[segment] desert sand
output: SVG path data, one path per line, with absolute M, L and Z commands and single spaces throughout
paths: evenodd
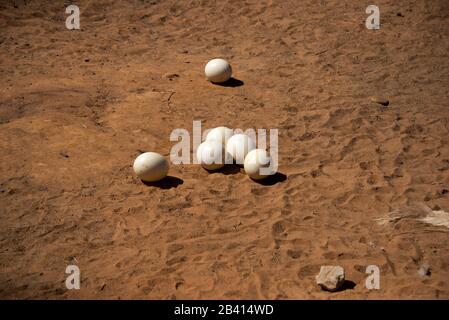
M 381 224 L 376 220 L 405 206 L 424 205 L 434 211 L 449 211 L 449 8 L 447 0 L 423 1 L 377 0 L 381 13 L 381 30 L 366 29 L 366 1 L 303 0 L 199 1 L 96 1 L 76 0 L 81 12 L 81 30 L 67 30 L 65 25 L 67 1 L 1 1 L 0 12 L 0 299 L 449 299 L 449 229 L 409 218 Z M 203 128 L 279 128 L 279 170 L 283 178 L 259 185 L 235 167 L 210 174 L 198 165 L 171 165 L 168 179 L 157 185 L 145 185 L 132 173 L 133 160 L 143 151 L 156 151 L 168 157 L 173 142 L 168 139 L 173 128 L 192 130 L 192 120 L 201 120 Z M 323 292 L 314 281 L 322 265 L 341 265 L 350 284 L 337 293 Z M 231 61 L 236 85 L 218 86 L 205 81 L 204 64 L 217 56 Z M 81 272 L 81 290 L 66 290 L 66 265 L 77 265 Z M 365 288 L 366 266 L 377 265 L 381 270 L 379 291 Z M 417 274 L 422 265 L 431 266 L 427 277 Z M 374 100 L 389 100 L 388 107 Z

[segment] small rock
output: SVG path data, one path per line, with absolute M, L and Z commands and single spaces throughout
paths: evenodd
M 173 73 L 168 73 L 163 76 L 171 81 L 179 77 L 179 74 Z
M 389 104 L 389 100 L 385 98 L 376 96 L 372 96 L 371 98 L 370 96 L 370 101 L 375 103 L 380 104 L 384 106 L 388 106 Z
M 339 266 L 321 266 L 320 272 L 316 277 L 316 281 L 319 286 L 324 290 L 332 292 L 339 290 L 343 284 L 345 280 L 345 276 L 343 267 Z
M 69 156 L 67 152 L 63 150 L 59 152 L 60 156 L 67 158 L 69 158 Z
M 419 268 L 418 273 L 421 277 L 427 277 L 431 275 L 431 268 L 429 264 L 425 263 Z

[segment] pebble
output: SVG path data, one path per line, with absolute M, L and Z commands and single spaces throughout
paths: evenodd
M 431 268 L 429 264 L 425 263 L 419 268 L 418 273 L 421 277 L 427 277 L 431 275 Z
M 319 274 L 316 277 L 316 282 L 323 290 L 333 292 L 339 290 L 345 281 L 345 276 L 343 267 L 339 266 L 321 266 Z
M 376 96 L 372 96 L 371 98 L 370 96 L 370 101 L 375 103 L 380 104 L 384 106 L 388 106 L 389 104 L 389 100 L 385 98 Z
M 67 152 L 63 150 L 59 152 L 60 156 L 67 158 L 69 158 L 69 156 Z
M 168 74 L 164 74 L 164 77 L 170 80 L 171 81 L 179 77 L 179 74 L 173 73 L 166 73 Z

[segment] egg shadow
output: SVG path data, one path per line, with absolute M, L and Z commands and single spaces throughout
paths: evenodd
M 261 185 L 267 186 L 271 186 L 284 181 L 287 180 L 287 176 L 286 175 L 279 172 L 278 172 L 275 174 L 267 177 L 267 178 L 260 180 L 254 180 L 253 178 L 253 181 Z
M 230 79 L 222 83 L 217 83 L 213 82 L 213 84 L 220 86 L 227 87 L 236 87 L 243 86 L 244 84 L 244 82 L 238 79 L 231 77 Z
M 165 178 L 159 181 L 154 182 L 150 182 L 141 180 L 144 185 L 151 187 L 156 187 L 162 189 L 169 189 L 178 187 L 178 186 L 183 184 L 185 182 L 181 179 L 173 176 L 166 176 Z
M 215 170 L 206 170 L 209 174 L 213 174 L 217 173 L 225 175 L 230 175 L 237 174 L 241 172 L 241 166 L 240 166 L 236 164 L 226 164 L 226 165 L 219 169 Z

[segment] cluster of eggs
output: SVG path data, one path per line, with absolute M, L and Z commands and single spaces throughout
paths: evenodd
M 232 129 L 225 127 L 218 127 L 213 129 L 208 133 L 204 142 L 198 147 L 196 155 L 199 162 L 206 170 L 213 171 L 222 168 L 225 164 L 232 163 L 243 164 L 245 172 L 249 177 L 255 180 L 263 179 L 275 173 L 269 170 L 272 159 L 265 149 L 256 149 L 256 143 L 247 134 L 235 134 Z M 141 180 L 149 182 L 154 182 L 163 179 L 168 174 L 168 161 L 160 154 L 153 152 L 146 152 L 138 156 L 135 160 L 133 166 L 134 171 Z M 205 74 L 207 79 L 214 83 L 222 83 L 228 81 L 232 75 L 232 69 L 229 63 L 223 59 L 212 59 L 205 66 Z
M 266 150 L 256 148 L 256 144 L 252 138 L 245 134 L 234 134 L 232 129 L 225 127 L 218 127 L 213 129 L 208 133 L 204 142 L 198 147 L 196 156 L 198 160 L 204 168 L 210 171 L 220 169 L 226 164 L 231 163 L 243 164 L 245 172 L 248 176 L 255 180 L 263 179 L 275 173 L 269 170 L 272 159 Z M 262 171 L 265 167 L 265 172 Z
M 245 172 L 249 177 L 255 180 L 260 180 L 275 173 L 270 171 L 271 157 L 265 149 L 256 149 L 256 144 L 251 137 L 245 134 L 234 134 L 233 130 L 226 127 L 218 127 L 209 131 L 204 142 L 199 145 L 196 152 L 197 159 L 203 168 L 209 171 L 217 170 L 228 164 L 234 163 L 243 165 Z M 141 180 L 151 182 L 158 181 L 164 178 L 168 172 L 168 161 L 160 154 L 153 152 L 148 152 L 140 154 L 135 160 L 133 167 L 135 173 Z

